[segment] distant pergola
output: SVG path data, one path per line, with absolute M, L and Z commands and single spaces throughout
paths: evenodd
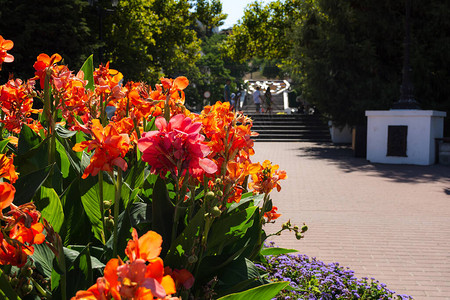
M 247 80 L 243 81 L 247 84 L 247 93 L 252 95 L 258 85 L 261 89 L 261 91 L 265 91 L 269 86 L 270 88 L 270 92 L 274 95 L 278 95 L 282 93 L 283 93 L 283 97 L 284 109 L 285 109 L 289 108 L 288 95 L 288 93 L 290 86 L 289 82 L 285 80 Z

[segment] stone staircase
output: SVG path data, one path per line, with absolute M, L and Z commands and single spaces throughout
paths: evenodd
M 259 141 L 270 142 L 331 142 L 331 139 L 328 127 L 320 118 L 318 115 L 288 114 L 274 114 L 270 115 L 266 114 L 261 114 L 251 113 L 247 115 L 254 120 L 252 130 L 260 134 L 253 139 L 257 142 Z
M 318 114 L 308 115 L 297 113 L 287 114 L 284 109 L 283 94 L 272 95 L 272 113 L 257 113 L 252 95 L 248 94 L 244 105 L 239 110 L 254 120 L 252 130 L 260 134 L 254 138 L 255 141 L 274 142 L 331 142 L 330 132 L 327 124 L 323 122 Z M 264 102 L 262 106 L 265 111 Z

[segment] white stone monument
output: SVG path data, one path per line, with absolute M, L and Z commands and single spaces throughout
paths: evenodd
M 430 165 L 435 163 L 437 150 L 435 139 L 443 137 L 443 122 L 447 112 L 428 110 L 410 110 L 394 109 L 396 110 L 374 111 L 366 111 L 366 115 L 368 119 L 367 130 L 367 160 L 376 163 L 399 164 Z

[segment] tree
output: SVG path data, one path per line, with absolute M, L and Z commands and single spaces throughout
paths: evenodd
M 88 25 L 86 16 L 90 13 L 87 0 L 26 0 L 20 1 L 0 0 L 0 34 L 5 38 L 14 41 L 14 47 L 11 53 L 15 58 L 14 63 L 5 66 L 1 74 L 3 80 L 8 79 L 8 73 L 14 73 L 16 77 L 26 79 L 34 75 L 33 64 L 40 53 L 52 54 L 59 53 L 71 68 L 78 70 L 87 57 L 99 47 L 99 43 L 95 40 L 95 35 Z
M 190 6 L 187 0 L 121 0 L 114 14 L 108 16 L 106 22 L 107 32 L 105 37 L 108 57 L 115 68 L 121 70 L 126 78 L 130 80 L 142 80 L 154 82 L 161 76 L 175 77 L 181 75 L 189 76 L 191 73 L 195 73 L 195 62 L 200 58 L 200 43 L 195 31 L 191 29 L 193 20 L 189 10 Z
M 349 0 L 345 1 L 327 0 L 303 0 L 301 1 L 277 1 L 265 6 L 254 4 L 248 7 L 241 24 L 234 28 L 223 48 L 232 59 L 241 60 L 254 56 L 283 59 L 283 69 L 288 71 L 294 81 L 294 86 L 323 113 L 339 125 L 349 124 L 354 125 L 365 122 L 364 111 L 370 109 L 389 109 L 394 101 L 398 100 L 403 57 L 404 21 L 405 10 L 404 2 L 381 0 Z M 450 79 L 450 72 L 447 67 L 450 63 L 449 39 L 450 23 L 447 17 L 450 10 L 450 2 L 436 0 L 413 0 L 412 15 L 412 57 L 413 79 L 417 97 L 423 109 L 438 109 L 450 112 L 450 87 L 446 84 Z M 269 27 L 264 27 L 264 22 L 275 24 L 285 19 L 286 15 L 291 16 L 291 21 L 273 30 Z M 276 11 L 275 7 L 285 8 L 285 14 Z M 446 130 L 450 132 L 449 121 Z
M 223 25 L 225 18 L 226 20 L 227 14 L 222 13 L 222 3 L 218 0 L 197 0 L 192 2 L 192 6 L 195 7 L 195 11 L 193 15 L 197 22 L 197 30 L 199 37 L 203 38 L 204 36 L 211 37 L 214 29 L 219 27 Z

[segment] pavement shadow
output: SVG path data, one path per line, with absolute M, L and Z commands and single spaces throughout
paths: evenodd
M 438 181 L 448 181 L 450 186 L 450 166 L 440 165 L 421 166 L 413 165 L 398 165 L 371 163 L 364 158 L 355 157 L 353 151 L 349 145 L 335 145 L 331 143 L 305 143 L 305 145 L 297 149 L 299 157 L 310 157 L 316 159 L 320 159 L 327 160 L 336 165 L 344 171 L 348 173 L 358 171 L 369 171 L 376 174 L 371 176 L 379 176 L 393 180 L 397 182 L 410 183 L 414 183 Z M 443 192 L 450 195 L 450 187 Z

